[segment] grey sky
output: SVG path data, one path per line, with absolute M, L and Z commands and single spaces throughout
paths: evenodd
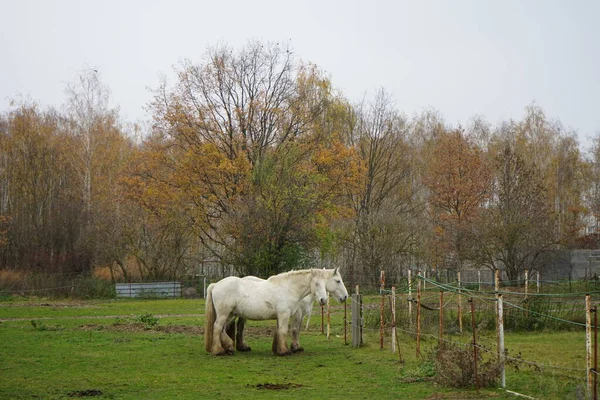
M 86 66 L 98 69 L 102 79 L 111 89 L 113 103 L 120 106 L 123 119 L 131 121 L 148 118 L 142 107 L 152 98 L 147 87 L 156 87 L 160 73 L 170 74 L 173 66 L 186 57 L 198 62 L 208 46 L 224 43 L 238 48 L 251 39 L 290 43 L 297 55 L 320 66 L 349 100 L 356 101 L 382 87 L 391 93 L 398 109 L 410 116 L 429 107 L 437 109 L 450 124 L 465 123 L 477 113 L 493 124 L 508 118 L 521 119 L 525 107 L 535 100 L 551 117 L 560 119 L 567 128 L 578 132 L 581 143 L 588 147 L 590 137 L 600 134 L 600 1 L 503 0 L 495 1 L 295 1 L 64 1 L 0 0 L 0 110 L 7 110 L 9 98 L 27 97 L 46 105 L 60 106 L 64 101 L 65 83 L 73 80 L 77 72 Z

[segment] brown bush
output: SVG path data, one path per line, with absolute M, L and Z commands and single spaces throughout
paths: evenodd
M 475 374 L 475 366 L 473 349 L 471 345 L 463 346 L 451 343 L 445 343 L 441 348 L 439 347 L 434 350 L 430 356 L 434 359 L 435 371 L 436 373 L 434 379 L 439 384 L 450 387 L 458 388 L 475 387 L 476 383 Z M 479 387 L 493 387 L 497 386 L 501 371 L 501 363 L 494 358 L 484 362 L 481 349 L 477 353 L 477 378 L 479 383 Z

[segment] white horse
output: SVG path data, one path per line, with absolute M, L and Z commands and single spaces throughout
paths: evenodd
M 292 315 L 290 323 L 292 338 L 291 352 L 305 351 L 299 344 L 299 334 L 304 316 L 306 315 L 310 316 L 312 312 L 312 307 L 315 300 L 322 304 L 319 298 L 310 293 L 301 300 Z M 245 343 L 244 334 L 245 318 L 239 317 L 237 320 L 237 333 L 236 330 L 236 323 L 235 318 L 231 320 L 226 329 L 227 334 L 231 338 L 235 337 L 237 351 L 249 351 L 252 349 Z M 333 271 L 332 277 L 327 280 L 325 285 L 326 291 L 341 302 L 347 300 L 348 294 L 337 268 Z M 245 276 L 242 280 L 263 281 L 263 279 L 252 276 Z
M 290 325 L 291 325 L 291 329 L 292 343 L 291 347 L 293 352 L 304 351 L 304 349 L 299 343 L 299 334 L 301 329 L 304 316 L 308 316 L 306 325 L 306 329 L 308 329 L 310 318 L 312 314 L 313 305 L 314 299 L 312 295 L 308 295 L 300 302 L 297 308 L 292 317 Z M 346 293 L 346 299 L 347 297 L 347 291 Z
M 207 292 L 205 320 L 205 349 L 215 355 L 228 354 L 233 354 L 233 342 L 223 329 L 231 318 L 240 317 L 244 319 L 258 320 L 277 319 L 277 329 L 274 337 L 272 349 L 275 354 L 282 355 L 291 354 L 285 339 L 288 329 L 288 325 L 290 317 L 302 299 L 310 294 L 314 295 L 321 304 L 325 304 L 327 297 L 326 289 L 329 279 L 340 279 L 338 271 L 310 269 L 308 270 L 292 271 L 273 276 L 266 280 L 227 277 L 216 283 L 209 285 Z

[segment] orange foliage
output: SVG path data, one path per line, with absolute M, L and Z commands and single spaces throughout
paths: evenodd
M 2 269 L 0 271 L 0 282 L 2 282 L 9 287 L 16 286 L 27 279 L 29 273 L 22 270 Z
M 471 144 L 461 130 L 442 134 L 435 145 L 428 170 L 428 175 L 424 178 L 424 182 L 432 193 L 430 200 L 440 214 L 449 219 L 455 218 L 459 220 L 468 219 L 477 213 L 479 207 L 490 196 L 491 170 L 486 164 L 482 152 L 475 145 Z

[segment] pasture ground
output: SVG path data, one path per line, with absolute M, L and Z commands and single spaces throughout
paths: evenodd
M 321 314 L 312 316 L 310 329 L 301 333 L 301 342 L 307 351 L 287 357 L 278 357 L 271 354 L 271 342 L 275 321 L 249 322 L 248 341 L 253 351 L 222 357 L 215 357 L 205 352 L 203 340 L 204 300 L 151 300 L 53 301 L 42 299 L 10 299 L 0 304 L 0 399 L 59 399 L 82 398 L 115 399 L 281 398 L 440 399 L 518 398 L 500 389 L 463 390 L 441 387 L 432 381 L 433 365 L 415 358 L 415 338 L 400 333 L 400 345 L 405 363 L 398 363 L 398 355 L 388 351 L 389 336 L 386 340 L 386 350 L 379 350 L 378 331 L 366 330 L 365 347 L 356 349 L 343 343 L 343 308 L 337 305 L 333 309 L 330 341 L 320 333 Z M 582 398 L 585 381 L 585 344 L 583 331 L 526 334 L 506 333 L 506 345 L 510 353 L 543 364 L 562 367 L 558 369 L 521 366 L 519 371 L 507 370 L 507 389 L 537 398 L 550 399 Z M 424 352 L 438 343 L 436 337 L 425 337 L 422 342 Z M 481 341 L 493 345 L 495 337 L 493 332 L 481 336 Z M 471 334 L 453 335 L 452 340 L 469 342 Z M 348 344 L 352 340 L 348 328 Z

